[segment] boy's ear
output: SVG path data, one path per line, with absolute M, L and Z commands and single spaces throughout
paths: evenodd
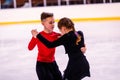
M 44 23 L 45 22 L 41 21 L 41 24 L 44 25 Z

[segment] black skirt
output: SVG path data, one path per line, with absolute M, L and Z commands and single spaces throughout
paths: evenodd
M 83 55 L 79 55 L 81 56 L 77 56 L 73 58 L 69 58 L 70 60 L 69 59 L 68 64 L 64 73 L 64 80 L 66 79 L 69 80 L 79 80 L 87 76 L 90 77 L 90 70 L 89 72 L 90 69 L 89 64 L 85 56 Z

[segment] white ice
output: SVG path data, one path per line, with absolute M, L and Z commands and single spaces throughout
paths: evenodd
M 119 80 L 120 78 L 120 33 L 120 21 L 105 21 L 101 22 L 97 21 L 99 22 L 80 22 L 75 23 L 75 26 L 76 30 L 82 30 L 84 33 L 87 50 L 85 54 L 90 64 L 91 77 L 89 78 L 85 78 L 82 80 Z M 41 31 L 43 28 L 41 24 L 19 24 L 17 25 L 12 25 L 0 26 L 0 80 L 38 80 L 37 77 L 35 69 L 36 64 L 37 50 L 37 46 L 33 51 L 29 51 L 27 48 L 29 42 L 32 36 L 31 35 L 30 31 L 33 29 L 38 29 L 38 31 Z M 64 70 L 67 64 L 68 58 L 64 51 L 64 50 L 63 46 L 61 46 L 56 48 L 56 53 L 55 57 L 61 71 L 63 73 Z M 54 30 L 58 32 L 57 25 L 54 26 L 56 26 Z

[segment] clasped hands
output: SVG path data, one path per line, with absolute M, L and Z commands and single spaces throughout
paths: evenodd
M 33 29 L 32 31 L 31 29 L 31 33 L 34 38 L 37 38 L 35 37 L 39 34 L 38 33 L 37 29 Z

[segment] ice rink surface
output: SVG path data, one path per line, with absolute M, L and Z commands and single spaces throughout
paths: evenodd
M 96 22 L 76 22 L 75 25 L 76 30 L 81 30 L 84 32 L 86 47 L 87 45 L 87 50 L 85 54 L 90 64 L 91 77 L 89 78 L 85 78 L 82 80 L 119 80 L 120 78 L 120 21 L 100 21 Z M 32 36 L 30 31 L 33 29 L 38 29 L 38 31 L 40 31 L 44 28 L 40 25 L 42 24 L 20 24 L 16 25 L 12 25 L 0 26 L 0 80 L 38 80 L 36 74 L 35 68 L 36 64 L 37 50 L 37 48 L 33 49 L 35 50 L 29 51 L 27 48 L 29 42 Z M 61 71 L 63 73 L 64 70 L 67 64 L 68 58 L 64 51 L 64 50 L 63 46 L 61 46 L 56 48 L 56 53 L 55 57 Z M 59 31 L 57 28 L 57 25 L 55 25 L 55 27 L 54 31 L 60 32 Z

